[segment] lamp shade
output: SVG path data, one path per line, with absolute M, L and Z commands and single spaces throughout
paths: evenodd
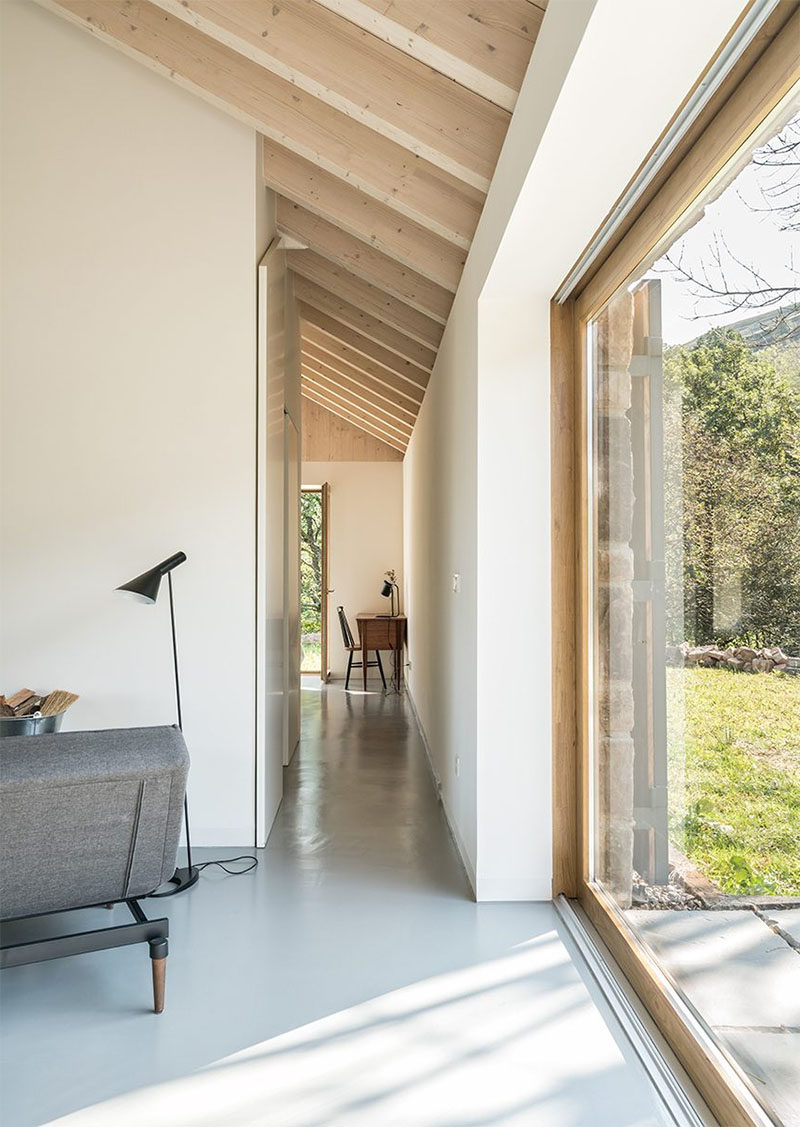
M 385 580 L 380 594 L 384 597 L 390 597 L 393 593 L 393 585 L 389 580 Z
M 144 603 L 152 604 L 156 602 L 163 576 L 188 559 L 183 551 L 179 551 L 159 564 L 115 589 L 131 596 Z

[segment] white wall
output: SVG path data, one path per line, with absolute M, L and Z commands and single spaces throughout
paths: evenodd
M 550 603 L 549 406 L 549 300 L 738 15 L 742 0 L 651 0 L 550 0 L 404 465 L 407 602 L 411 635 L 409 685 L 442 787 L 444 805 L 478 899 L 547 899 L 551 883 Z M 526 639 L 536 639 L 537 659 L 526 664 Z M 452 572 L 461 573 L 461 594 L 452 591 Z
M 344 606 L 353 634 L 357 637 L 355 615 L 361 611 L 389 612 L 389 601 L 380 595 L 384 572 L 393 568 L 397 571 L 402 590 L 403 544 L 403 467 L 401 462 L 304 462 L 302 468 L 302 485 L 320 485 L 328 481 L 330 488 L 329 533 L 329 559 L 330 587 L 334 589 L 328 600 L 329 644 L 329 667 L 335 677 L 345 676 L 347 656 L 342 644 L 336 609 L 339 604 Z
M 264 846 L 283 795 L 283 766 L 286 758 L 287 686 L 285 619 L 287 600 L 285 547 L 286 523 L 286 452 L 284 415 L 286 378 L 286 255 L 275 238 L 260 264 L 258 276 L 258 383 L 257 406 L 258 433 L 256 629 L 257 633 L 256 682 L 261 691 L 257 693 L 256 734 L 257 782 L 257 846 Z
M 30 2 L 5 1 L 2 12 L 3 148 L 2 468 L 0 572 L 0 686 L 64 687 L 82 694 L 64 724 L 71 728 L 172 723 L 174 711 L 167 599 L 148 609 L 115 595 L 113 588 L 180 548 L 189 561 L 174 574 L 187 741 L 193 758 L 189 789 L 195 843 L 251 845 L 254 831 L 254 645 L 256 264 L 271 233 L 270 209 L 258 173 L 254 132 Z

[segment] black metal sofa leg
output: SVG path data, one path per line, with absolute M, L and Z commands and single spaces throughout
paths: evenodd
M 153 988 L 153 1007 L 156 1014 L 163 1013 L 165 1000 L 165 986 L 166 966 L 168 951 L 168 940 L 164 938 L 154 938 L 149 941 Z

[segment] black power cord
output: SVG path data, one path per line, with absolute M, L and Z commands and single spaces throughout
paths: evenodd
M 258 866 L 258 858 L 253 855 L 240 855 L 235 857 L 197 863 L 194 867 L 199 871 L 211 866 L 218 866 L 226 873 L 234 876 L 247 874 Z M 236 870 L 227 868 L 226 866 L 245 861 L 251 862 L 246 868 Z

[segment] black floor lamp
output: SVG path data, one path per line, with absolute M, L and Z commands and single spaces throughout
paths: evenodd
M 156 604 L 162 578 L 166 575 L 168 581 L 176 698 L 178 727 L 182 730 L 182 718 L 172 580 L 172 570 L 187 560 L 186 554 L 181 551 L 176 553 L 156 566 L 116 589 L 148 604 Z M 184 810 L 187 852 L 187 866 L 177 868 L 169 883 L 176 887 L 150 895 L 160 897 L 173 895 L 190 887 L 196 883 L 199 877 L 199 870 L 192 865 L 188 810 L 188 802 L 185 795 L 184 802 Z

